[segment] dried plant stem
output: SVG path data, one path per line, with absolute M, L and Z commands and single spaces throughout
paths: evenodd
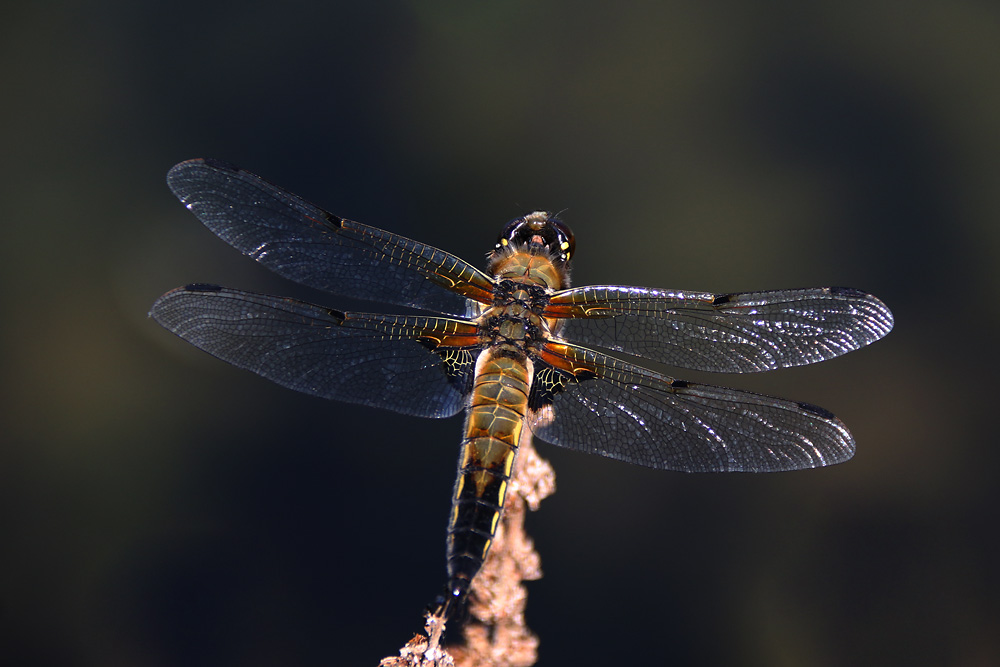
M 439 643 L 445 626 L 440 618 L 429 616 L 425 629 L 426 635 L 417 635 L 401 649 L 400 656 L 385 658 L 379 667 L 529 667 L 537 661 L 538 638 L 526 627 L 524 617 L 527 595 L 523 582 L 541 578 L 540 559 L 524 529 L 526 509 L 536 510 L 542 500 L 555 491 L 555 474 L 548 462 L 539 457 L 532 444 L 530 435 L 525 429 L 500 525 L 484 565 L 473 581 L 468 602 L 468 618 L 462 629 L 462 643 L 450 646 L 446 651 Z

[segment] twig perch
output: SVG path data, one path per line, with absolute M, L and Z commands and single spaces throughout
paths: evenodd
M 542 500 L 555 491 L 555 474 L 548 462 L 539 457 L 532 444 L 530 434 L 525 429 L 500 525 L 484 565 L 473 581 L 468 601 L 468 618 L 462 628 L 462 642 L 446 649 L 439 644 L 445 627 L 439 618 L 429 617 L 425 629 L 426 635 L 417 635 L 402 648 L 399 656 L 384 658 L 379 667 L 529 667 L 537 661 L 538 639 L 525 624 L 524 613 L 528 597 L 523 582 L 541 578 L 540 559 L 524 529 L 526 509 L 536 510 Z

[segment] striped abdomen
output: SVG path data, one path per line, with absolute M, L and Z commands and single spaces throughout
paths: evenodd
M 452 601 L 461 600 L 467 594 L 471 581 L 483 564 L 497 529 L 515 459 L 527 409 L 530 388 L 531 362 L 513 346 L 500 345 L 483 351 L 478 360 L 471 402 L 467 415 L 447 539 L 448 593 Z

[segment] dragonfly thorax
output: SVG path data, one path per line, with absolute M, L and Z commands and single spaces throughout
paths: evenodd
M 492 346 L 506 344 L 526 352 L 543 343 L 549 336 L 548 322 L 540 315 L 549 301 L 549 292 L 542 287 L 509 280 L 500 280 L 495 288 L 493 305 L 485 310 L 478 319 L 484 344 Z
M 504 344 L 512 346 L 526 352 L 548 339 L 547 325 L 544 319 L 519 304 L 509 304 L 505 306 L 495 306 L 487 310 L 480 318 L 481 336 L 485 344 L 491 346 Z

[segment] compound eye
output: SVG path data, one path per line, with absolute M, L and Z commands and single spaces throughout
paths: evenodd
M 575 237 L 568 225 L 556 218 L 549 218 L 549 222 L 557 232 L 560 253 L 561 251 L 564 255 L 568 261 L 575 253 Z
M 523 219 L 518 218 L 507 223 L 501 231 L 496 245 L 497 249 L 506 247 L 513 241 L 517 240 L 519 228 L 523 225 Z

